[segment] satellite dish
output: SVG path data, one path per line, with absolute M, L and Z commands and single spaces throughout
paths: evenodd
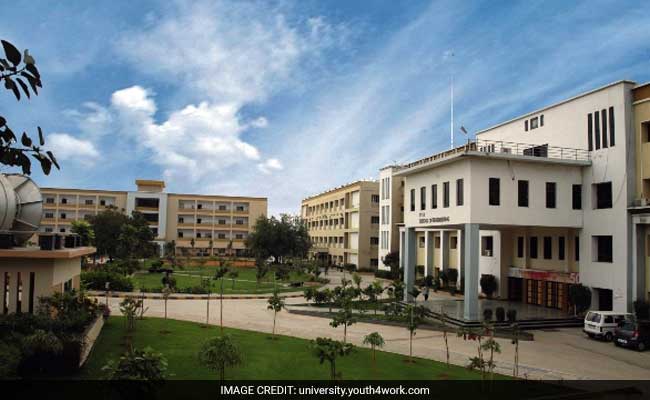
M 33 180 L 26 176 L 18 174 L 0 174 L 0 233 L 8 233 L 13 234 L 15 245 L 19 246 L 22 245 L 39 229 L 43 211 L 43 202 L 40 190 Z

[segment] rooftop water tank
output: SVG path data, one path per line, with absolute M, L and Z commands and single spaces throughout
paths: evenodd
M 26 176 L 18 174 L 0 174 L 0 234 L 5 233 L 9 233 L 13 235 L 15 245 L 20 246 L 24 244 L 39 228 L 43 210 L 43 202 L 40 190 L 33 180 Z

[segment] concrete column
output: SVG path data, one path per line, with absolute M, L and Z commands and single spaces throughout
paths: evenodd
M 457 230 L 457 243 L 458 265 L 458 272 L 457 289 L 460 290 L 461 284 L 461 280 L 463 279 L 464 269 L 464 260 L 463 241 L 464 237 L 463 230 Z
M 632 258 L 633 265 L 632 280 L 632 300 L 645 300 L 645 293 L 649 289 L 645 288 L 646 278 L 646 262 L 645 246 L 646 226 L 638 223 L 633 223 Z
M 404 301 L 409 302 L 413 300 L 411 295 L 409 293 L 413 288 L 415 280 L 416 256 L 416 246 L 417 248 L 415 229 L 413 228 L 406 228 L 404 234 L 404 282 L 405 286 Z
M 463 245 L 464 253 L 464 280 L 464 320 L 478 321 L 478 306 L 479 260 L 479 251 L 480 241 L 478 224 L 465 224 Z
M 449 269 L 449 248 L 450 236 L 448 231 L 440 230 L 441 246 L 440 250 L 441 260 L 441 265 L 440 263 L 441 271 Z
M 404 258 L 405 250 L 404 252 L 405 246 L 404 230 L 400 230 L 399 233 L 399 268 L 403 270 L 404 266 Z
M 433 262 L 434 260 L 434 243 L 433 232 L 429 231 L 425 231 L 425 276 L 433 276 L 433 272 L 434 266 Z

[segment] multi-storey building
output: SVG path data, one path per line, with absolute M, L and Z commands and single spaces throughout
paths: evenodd
M 540 109 L 481 131 L 465 145 L 383 171 L 381 177 L 404 180 L 404 222 L 401 226 L 387 225 L 390 237 L 399 229 L 400 258 L 408 288 L 414 284 L 416 265 L 423 265 L 426 274 L 434 274 L 434 268 L 458 268 L 464 285 L 464 318 L 477 320 L 480 275 L 489 274 L 496 276 L 499 297 L 551 308 L 566 309 L 569 285 L 580 283 L 591 289 L 593 309 L 629 311 L 635 299 L 648 299 L 650 268 L 650 204 L 650 156 L 650 86 L 620 81 Z M 390 207 L 400 207 L 399 201 L 393 197 Z
M 380 229 L 379 233 L 380 241 L 378 256 L 380 269 L 389 269 L 389 266 L 384 263 L 384 257 L 390 253 L 399 251 L 399 225 L 403 224 L 404 208 L 403 200 L 404 198 L 404 179 L 400 177 L 393 177 L 394 171 L 400 167 L 391 165 L 380 169 L 380 202 L 379 206 L 380 214 Z
M 312 243 L 310 255 L 333 265 L 353 264 L 359 268 L 377 268 L 378 264 L 377 253 L 379 245 L 378 229 L 379 225 L 379 204 L 378 183 L 374 181 L 357 181 L 307 198 L 302 201 L 301 216 L 307 225 Z
M 245 254 L 245 239 L 252 230 L 257 218 L 267 213 L 267 198 L 169 193 L 164 192 L 164 182 L 152 180 L 136 180 L 137 191 L 112 191 L 56 188 L 43 188 L 44 212 L 41 227 L 42 232 L 68 232 L 72 221 L 95 215 L 107 207 L 113 206 L 128 214 L 134 211 L 139 211 L 144 215 L 156 237 L 155 241 L 162 247 L 164 243 L 174 241 L 178 253 L 195 253 L 209 255 L 225 254 L 230 248 L 235 255 Z

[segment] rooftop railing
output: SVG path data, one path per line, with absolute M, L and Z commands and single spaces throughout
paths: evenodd
M 535 157 L 559 160 L 586 161 L 590 160 L 590 155 L 589 150 L 555 146 L 550 146 L 547 144 L 532 144 L 503 141 L 476 139 L 466 141 L 468 142 L 464 145 L 403 165 L 401 169 L 407 169 L 430 163 L 431 162 L 451 157 L 460 153 L 475 152 L 480 152 L 531 157 Z

